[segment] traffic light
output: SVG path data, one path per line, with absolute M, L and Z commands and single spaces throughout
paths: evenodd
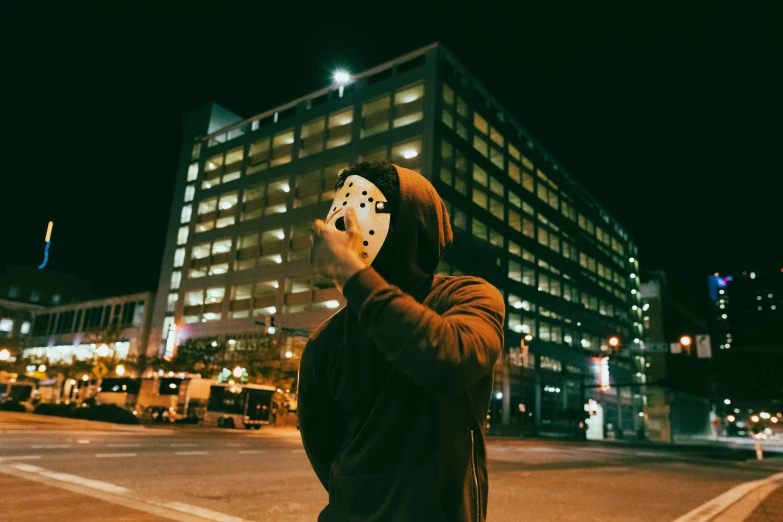
M 276 332 L 275 321 L 275 317 L 272 315 L 266 315 L 265 318 L 265 328 L 266 332 L 270 335 L 274 335 Z

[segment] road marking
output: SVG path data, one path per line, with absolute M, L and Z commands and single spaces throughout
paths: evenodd
M 109 444 L 106 446 L 113 448 L 136 448 L 140 447 L 140 444 Z
M 13 467 L 13 468 L 28 472 L 37 473 L 41 471 L 44 471 L 44 468 L 41 468 L 37 466 L 26 464 L 19 464 L 11 466 Z
M 206 451 L 178 451 L 180 452 L 175 452 L 175 455 L 185 456 L 190 455 L 205 455 L 209 453 Z
M 123 506 L 160 517 L 185 522 L 191 522 L 207 520 L 218 522 L 250 522 L 240 518 L 199 507 L 177 502 L 162 502 L 139 500 L 130 490 L 116 485 L 67 474 L 53 472 L 34 466 L 22 464 L 5 467 L 0 466 L 0 472 L 24 479 L 41 483 Z
M 137 453 L 99 453 L 94 455 L 97 458 L 114 458 L 129 457 L 133 457 L 137 456 Z
M 761 487 L 770 485 L 779 482 L 783 482 L 783 473 L 779 473 L 764 479 L 748 482 L 736 486 L 677 519 L 673 522 L 706 522 L 712 520 L 738 502 L 753 491 Z
M 26 456 L 16 456 L 0 457 L 0 462 L 6 461 L 23 460 L 37 460 L 41 458 L 41 456 L 39 455 L 30 455 Z
M 66 444 L 62 444 L 58 445 L 56 444 L 51 444 L 49 445 L 31 445 L 30 448 L 37 449 L 63 449 L 70 448 L 73 446 Z
M 237 453 L 242 454 L 258 454 L 263 453 L 266 451 L 262 450 L 241 450 Z
M 292 450 L 291 452 L 295 454 L 304 453 L 305 453 L 305 450 Z
M 169 445 L 172 447 L 198 447 L 198 444 L 182 443 L 174 443 Z
M 248 445 L 246 444 L 236 444 L 232 443 L 230 444 L 225 444 L 225 447 L 245 447 Z
M 64 473 L 50 471 L 39 467 L 22 464 L 11 465 L 11 467 L 18 470 L 37 474 L 60 481 L 91 488 L 110 493 L 126 493 L 130 490 L 126 488 L 105 482 L 99 481 L 78 476 Z
M 76 441 L 78 442 L 76 443 L 81 444 L 89 444 L 91 440 L 81 439 Z

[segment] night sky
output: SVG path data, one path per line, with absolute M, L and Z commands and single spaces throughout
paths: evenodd
M 206 18 L 144 17 L 145 13 L 160 14 L 141 3 L 122 4 L 114 14 L 129 10 L 135 17 L 60 18 L 17 24 L 4 37 L 5 118 L 0 263 L 38 265 L 42 260 L 46 223 L 55 220 L 49 267 L 91 280 L 98 296 L 156 289 L 180 146 L 182 111 L 213 100 L 246 118 L 327 85 L 330 70 L 339 65 L 358 72 L 437 40 L 443 43 L 533 135 L 628 229 L 638 244 L 643 269 L 665 269 L 695 292 L 706 292 L 706 273 L 781 268 L 783 260 L 779 151 L 783 150 L 782 53 L 765 3 L 680 2 L 694 7 L 618 3 L 605 10 L 596 2 L 573 3 L 580 7 L 505 8 L 498 1 L 469 3 L 447 2 L 437 9 L 391 6 L 372 14 L 338 13 L 337 3 L 325 4 L 322 14 L 300 4 L 278 14 L 229 6 Z

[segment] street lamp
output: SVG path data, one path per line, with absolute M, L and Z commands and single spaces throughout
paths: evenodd
M 731 404 L 731 400 L 729 399 L 725 399 L 724 402 L 725 405 L 729 405 Z
M 755 415 L 754 414 L 751 418 L 751 421 L 755 423 L 759 422 L 759 417 Z
M 529 342 L 533 340 L 533 336 L 530 334 L 528 334 L 523 338 L 526 339 L 524 340 Z
M 692 341 L 690 337 L 686 335 L 684 335 L 680 338 L 680 342 L 682 346 L 686 347 L 690 346 Z
M 118 364 L 115 369 L 116 374 L 120 376 L 124 375 L 125 371 L 125 369 L 124 365 L 120 364 Z
M 293 357 L 293 353 L 289 350 L 285 352 L 285 357 L 290 359 L 291 358 Z
M 10 357 L 11 355 L 9 350 L 4 348 L 5 349 L 0 350 L 0 361 L 7 361 Z
M 237 366 L 233 371 L 232 373 L 235 378 L 239 378 L 241 377 L 243 373 L 243 369 L 241 367 Z
M 343 69 L 339 69 L 334 71 L 333 76 L 333 82 L 339 86 L 343 86 L 351 82 L 351 76 L 349 72 Z
M 38 371 L 41 372 L 45 372 L 47 367 L 43 364 L 42 364 L 38 366 Z
M 608 342 L 611 347 L 615 348 L 619 346 L 620 342 L 618 337 L 617 336 L 613 336 L 609 338 Z
M 105 344 L 101 344 L 97 349 L 96 352 L 99 357 L 105 357 L 109 355 L 110 351 L 109 347 Z
M 737 418 L 733 415 L 728 415 L 726 418 L 727 421 L 730 422 L 734 422 L 736 419 Z

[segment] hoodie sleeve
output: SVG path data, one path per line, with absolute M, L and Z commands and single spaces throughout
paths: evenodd
M 326 390 L 319 381 L 314 364 L 314 352 L 316 348 L 314 341 L 310 339 L 304 349 L 300 365 L 298 384 L 298 402 L 300 431 L 305 451 L 316 474 L 325 489 L 329 492 L 330 468 L 342 444 L 344 436 L 344 423 L 342 411 L 326 392 Z
M 367 268 L 352 277 L 346 284 L 343 292 L 349 306 L 357 315 L 363 329 L 390 361 L 419 385 L 447 392 L 456 392 L 468 389 L 493 369 L 494 364 L 502 350 L 505 305 L 501 295 L 493 285 L 476 278 L 466 278 L 445 297 L 441 314 L 417 302 L 413 297 L 387 282 L 372 268 Z

